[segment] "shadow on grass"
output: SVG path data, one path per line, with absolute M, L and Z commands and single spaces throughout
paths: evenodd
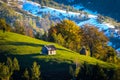
M 56 49 L 59 50 L 70 52 L 73 53 L 74 51 L 64 49 L 58 48 Z
M 5 41 L 5 43 L 0 43 L 0 45 L 7 45 L 20 46 L 28 46 L 39 47 L 43 47 L 45 45 L 43 44 L 39 44 L 26 42 L 15 42 L 9 41 Z M 57 50 L 60 50 L 69 52 L 73 53 L 73 51 L 68 50 L 60 48 L 57 48 Z
M 9 37 L 7 35 L 1 36 L 0 34 L 0 40 L 7 40 L 5 39 Z
M 43 57 L 47 56 L 46 57 L 50 55 L 42 55 L 39 53 L 34 53 L 22 55 L 12 55 L 12 53 L 11 53 L 12 51 L 4 51 L 0 50 L 0 62 L 5 62 L 7 57 L 11 57 L 12 58 L 16 57 L 18 60 L 22 70 L 24 70 L 26 68 L 30 69 L 34 61 L 36 61 L 41 67 L 41 73 L 43 80 L 70 80 L 69 67 L 71 64 L 70 64 L 66 62 L 61 62 L 61 64 L 58 60 L 57 62 L 57 58 L 54 58 L 52 57 L 48 59 L 47 58 L 45 59 L 39 58 L 35 58 L 39 56 L 45 56 Z M 26 46 L 41 47 L 45 45 L 33 43 L 23 42 L 17 42 L 5 41 L 5 43 L 0 43 L 0 44 L 4 45 L 8 45 L 21 46 Z M 57 50 L 72 52 L 72 51 L 67 50 L 65 49 L 57 48 Z
M 45 57 L 50 56 L 48 55 L 42 55 L 38 53 L 34 53 L 25 55 L 16 55 L 8 54 L 8 51 L 7 53 L 3 52 L 5 53 L 0 53 L 0 59 L 3 59 L 4 57 L 4 61 L 7 57 L 11 57 L 13 59 L 15 56 L 18 60 L 22 70 L 24 70 L 26 68 L 31 69 L 33 62 L 35 61 L 40 65 L 41 75 L 43 79 L 44 80 L 70 80 L 71 77 L 69 73 L 69 66 L 72 65 L 66 62 L 64 62 L 60 63 L 54 60 L 54 58 L 50 57 L 52 58 L 48 59 L 47 58 L 46 59 L 39 58 L 35 58 L 35 57 L 42 56 L 47 56 Z M 45 60 L 47 59 L 48 61 Z
M 35 46 L 33 47 L 44 46 L 42 44 L 38 44 L 25 42 L 17 42 L 7 41 L 4 43 L 0 43 L 0 45 L 8 45 L 21 46 Z

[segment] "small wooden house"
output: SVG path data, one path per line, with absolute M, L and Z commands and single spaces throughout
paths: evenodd
M 82 47 L 81 51 L 80 49 L 80 54 L 88 56 L 90 56 L 90 52 L 88 51 L 89 50 L 84 47 L 86 46 Z
M 56 47 L 53 45 L 46 45 L 42 47 L 42 54 L 51 55 L 55 55 L 56 53 Z

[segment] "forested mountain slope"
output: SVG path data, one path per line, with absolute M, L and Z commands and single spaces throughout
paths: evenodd
M 61 0 L 54 0 L 59 3 L 63 3 L 68 5 L 73 4 L 71 5 L 77 4 L 81 4 L 85 7 L 93 11 L 97 11 L 97 12 L 106 16 L 112 17 L 113 18 L 118 21 L 120 21 L 120 19 L 117 17 L 120 16 L 120 10 L 119 12 L 120 6 L 119 4 L 120 2 L 119 0 L 63 0 L 65 1 Z

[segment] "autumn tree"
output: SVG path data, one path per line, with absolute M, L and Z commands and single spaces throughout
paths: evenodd
M 113 63 L 117 63 L 118 59 L 117 61 L 117 54 L 115 50 L 114 48 L 113 50 L 113 48 L 109 46 L 105 46 L 104 49 L 105 47 L 105 54 L 101 55 L 103 61 L 112 62 Z
M 6 23 L 5 19 L 0 19 L 0 29 L 4 31 L 3 32 L 8 31 L 12 30 L 11 29 L 10 25 Z
M 65 42 L 63 37 L 60 33 L 56 36 L 55 40 L 56 38 L 55 42 L 59 44 L 64 45 L 64 41 Z
M 34 37 L 33 30 L 31 27 L 26 27 L 25 32 L 26 35 L 32 37 Z
M 15 32 L 21 34 L 23 34 L 24 36 L 25 32 L 24 25 L 19 21 L 16 20 L 13 26 L 15 27 Z
M 5 32 L 6 27 L 6 23 L 4 19 L 0 19 L 0 29 L 4 30 L 2 31 Z
M 61 23 L 59 23 L 53 27 L 50 28 L 48 34 L 49 41 L 56 42 L 62 44 L 64 44 L 62 45 L 72 50 L 78 51 L 80 48 L 81 35 L 79 34 L 81 34 L 81 30 L 79 26 L 78 26 L 72 21 L 68 20 L 65 20 L 61 21 Z
M 93 26 L 89 25 L 84 25 L 86 26 L 82 27 L 82 31 L 83 35 L 82 40 L 83 45 L 87 46 L 90 50 L 91 57 L 92 56 L 96 56 L 95 52 L 96 53 L 100 54 L 103 53 L 104 53 L 104 46 L 106 46 L 108 39 L 104 34 L 103 32 L 98 30 L 98 29 Z

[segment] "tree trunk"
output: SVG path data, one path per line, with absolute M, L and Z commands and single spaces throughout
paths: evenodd
M 90 49 L 90 54 L 91 58 L 93 54 L 93 51 L 91 47 Z

